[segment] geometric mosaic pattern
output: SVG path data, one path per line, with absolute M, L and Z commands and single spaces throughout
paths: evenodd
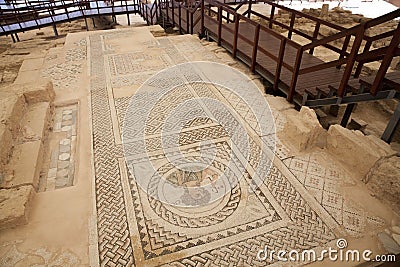
M 322 152 L 315 152 L 313 153 L 294 157 L 284 160 L 284 163 L 295 176 L 323 207 L 330 213 L 337 223 L 345 228 L 346 232 L 354 236 L 360 236 L 365 230 L 368 223 L 377 226 L 382 226 L 386 223 L 382 219 L 365 213 L 363 209 L 356 203 L 350 202 L 344 197 L 340 191 L 340 187 L 352 181 L 342 170 L 339 166 L 332 162 L 329 164 L 321 164 L 327 156 Z
M 46 177 L 41 177 L 40 191 L 47 191 L 65 187 L 72 186 L 74 182 L 75 158 L 77 132 L 76 125 L 77 121 L 78 105 L 74 104 L 55 108 L 54 116 L 54 122 L 52 130 L 50 134 L 50 139 L 57 139 L 57 145 L 49 151 L 50 162 L 43 170 L 43 172 L 47 173 Z
M 276 259 L 261 262 L 256 256 L 258 251 L 266 246 L 270 249 L 296 249 L 301 250 L 323 246 L 336 238 L 338 234 L 333 231 L 338 225 L 299 182 L 282 162 L 278 158 L 272 159 L 262 149 L 260 143 L 268 143 L 268 136 L 252 135 L 249 163 L 238 184 L 221 200 L 201 210 L 180 208 L 160 202 L 148 195 L 140 188 L 126 164 L 121 153 L 121 143 L 116 131 L 121 132 L 123 118 L 129 101 L 128 97 L 111 99 L 115 77 L 129 77 L 129 73 L 156 72 L 166 67 L 187 61 L 191 54 L 182 42 L 171 43 L 168 38 L 157 38 L 157 47 L 161 52 L 159 57 L 132 51 L 126 53 L 103 51 L 109 39 L 106 32 L 91 35 L 89 39 L 90 59 L 92 118 L 96 198 L 99 261 L 101 266 L 200 266 L 262 266 L 274 263 Z M 204 135 L 211 136 L 215 141 L 217 152 L 215 161 L 210 168 L 215 173 L 226 171 L 226 160 L 228 152 L 233 151 L 234 157 L 240 165 L 240 149 L 236 150 L 220 126 L 212 121 L 205 119 L 192 122 L 185 126 L 183 138 L 179 140 L 183 147 L 182 152 L 189 159 L 195 159 L 198 155 L 198 144 Z M 148 140 L 152 145 L 150 159 L 166 179 L 176 180 L 179 175 L 189 175 L 175 170 L 168 161 L 159 145 L 159 127 L 163 122 L 162 117 L 155 119 Z M 242 117 L 248 121 L 248 126 L 256 132 L 257 124 L 244 107 L 221 89 L 192 86 L 191 91 L 198 95 L 212 97 L 229 103 L 237 109 L 243 111 Z M 264 170 L 264 183 L 252 191 L 253 176 L 256 168 L 264 168 L 273 160 L 270 171 Z M 141 165 L 141 152 L 132 144 L 132 153 L 138 155 L 129 163 L 136 167 Z M 189 82 L 197 73 L 190 72 L 181 74 Z M 174 103 L 167 100 L 164 109 L 168 109 Z M 147 61 L 145 71 L 139 62 Z M 148 45 L 154 47 L 154 39 Z M 204 112 L 213 107 L 206 106 Z M 195 178 L 203 177 L 201 172 Z M 146 57 L 151 57 L 148 63 Z M 207 59 L 213 58 L 208 54 Z

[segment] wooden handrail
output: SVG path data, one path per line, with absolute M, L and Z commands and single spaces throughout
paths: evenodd
M 357 32 L 361 25 L 358 25 L 353 27 L 337 33 L 327 37 L 312 42 L 308 44 L 303 46 L 303 49 L 306 50 L 314 48 L 321 45 L 326 44 L 335 40 L 340 39 L 349 35 L 353 35 Z
M 371 20 L 365 22 L 365 28 L 367 29 L 372 27 L 383 23 L 394 19 L 400 17 L 400 9 L 397 9 L 387 14 Z
M 351 74 L 355 61 L 357 55 L 365 32 L 364 24 L 361 24 L 357 29 L 356 35 L 350 54 L 347 59 L 346 66 L 343 76 L 338 89 L 337 94 L 339 97 L 343 97 L 345 93 L 345 91 L 348 81 L 350 78 Z
M 388 31 L 374 36 L 365 36 L 366 40 L 371 42 L 375 41 L 389 37 L 391 37 L 395 32 L 395 30 L 390 30 L 392 31 Z
M 299 70 L 299 75 L 305 74 L 328 68 L 335 67 L 342 65 L 348 62 L 346 58 L 341 58 L 343 59 L 339 59 L 328 62 L 326 62 L 309 67 L 302 69 Z
M 392 61 L 394 52 L 397 50 L 400 43 L 400 23 L 399 23 L 395 32 L 388 47 L 379 69 L 372 86 L 370 89 L 370 93 L 375 96 L 379 90 L 380 88 L 385 75 Z

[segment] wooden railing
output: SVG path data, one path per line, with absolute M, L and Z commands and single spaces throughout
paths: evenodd
M 65 0 L 43 1 L 17 1 L 15 0 L 10 2 L 10 4 L 0 4 L 0 26 L 1 30 L 0 35 L 3 35 L 28 30 L 34 28 L 38 28 L 62 22 L 83 18 L 87 18 L 102 15 L 109 15 L 113 16 L 120 14 L 138 13 L 141 11 L 138 0 L 101 1 L 91 0 Z M 33 22 L 34 24 L 29 24 L 28 26 L 27 22 Z
M 181 33 L 188 33 L 192 34 L 196 32 L 199 28 L 201 17 L 200 10 L 201 2 L 196 2 L 190 6 L 186 6 L 185 3 L 172 0 L 171 1 L 163 0 L 155 0 L 152 5 L 147 5 L 149 12 L 143 12 L 142 15 L 148 24 L 154 24 L 156 20 L 154 19 L 159 17 L 161 13 L 161 10 L 164 10 L 165 15 L 165 19 L 172 22 L 174 26 L 178 27 Z
M 233 7 L 220 1 L 210 0 L 203 0 L 191 8 L 185 7 L 183 3 L 170 0 L 163 0 L 162 5 L 168 19 L 184 33 L 198 33 L 203 35 L 206 30 L 210 30 L 211 25 L 206 25 L 205 20 L 216 27 L 216 40 L 219 45 L 223 42 L 231 51 L 235 58 L 238 53 L 238 39 L 252 47 L 251 55 L 245 58 L 251 70 L 255 71 L 260 64 L 257 60 L 257 53 L 262 53 L 277 65 L 273 80 L 275 90 L 278 86 L 283 67 L 293 75 L 287 91 L 288 100 L 292 101 L 295 94 L 297 81 L 302 75 L 333 67 L 340 68 L 345 65 L 342 75 L 341 83 L 336 93 L 338 97 L 343 97 L 346 93 L 347 84 L 352 75 L 358 78 L 365 63 L 383 60 L 374 85 L 371 90 L 371 94 L 376 94 L 393 57 L 400 55 L 399 47 L 400 33 L 400 28 L 372 36 L 367 35 L 366 30 L 396 18 L 400 17 L 400 9 L 375 19 L 367 21 L 348 29 L 307 14 L 282 6 L 270 1 L 263 1 L 272 8 L 269 17 L 252 10 L 249 2 L 242 1 L 239 6 Z M 314 54 L 314 50 L 321 47 L 328 49 L 338 55 L 337 59 L 310 66 L 301 67 L 304 53 Z M 278 53 L 274 55 L 260 46 L 258 42 L 260 34 L 270 34 L 280 42 Z M 299 18 L 304 18 L 313 23 L 314 27 L 312 35 L 297 28 Z M 240 22 L 248 23 L 254 31 L 253 38 L 249 39 L 247 35 L 240 33 Z M 285 58 L 285 52 L 290 47 L 297 50 L 296 57 L 292 66 Z M 290 21 L 288 25 L 276 20 L 276 13 L 279 9 L 289 15 Z M 391 38 L 391 43 L 387 46 L 371 50 L 372 43 L 386 38 Z M 293 34 L 299 35 L 311 41 L 305 45 L 300 45 L 292 40 Z M 320 31 L 323 26 L 337 33 L 320 39 Z M 223 40 L 222 36 L 225 31 L 230 32 L 234 37 L 232 43 L 227 43 L 227 40 Z M 238 13 L 239 8 L 245 4 L 249 4 L 248 9 L 242 14 Z M 279 27 L 288 31 L 286 36 L 277 32 L 274 27 Z M 256 18 L 266 21 L 263 25 L 251 18 Z M 342 42 L 341 46 L 335 46 L 331 42 Z M 235 27 L 227 27 L 228 23 L 234 23 Z M 197 31 L 192 30 L 200 23 Z M 197 14 L 196 19 L 193 21 L 194 14 Z M 360 52 L 361 45 L 365 48 Z
M 338 97 L 343 97 L 346 92 L 346 88 L 353 71 L 353 67 L 357 65 L 353 76 L 358 78 L 361 73 L 362 68 L 365 63 L 384 60 L 380 66 L 374 85 L 371 89 L 371 94 L 375 95 L 384 77 L 393 58 L 400 55 L 400 49 L 398 48 L 400 37 L 400 30 L 399 25 L 396 30 L 392 30 L 373 36 L 366 35 L 366 30 L 373 27 L 394 19 L 400 17 L 400 9 L 399 9 L 380 17 L 363 23 L 362 23 L 349 29 L 346 29 L 338 33 L 319 40 L 316 40 L 302 47 L 305 50 L 310 50 L 320 46 L 326 46 L 330 42 L 346 38 L 338 60 L 327 62 L 322 65 L 316 65 L 311 68 L 300 71 L 301 74 L 332 66 L 340 67 L 341 65 L 346 64 L 340 86 L 339 87 L 337 93 Z M 378 41 L 390 37 L 391 41 L 390 45 L 371 50 L 371 46 L 374 41 Z M 352 37 L 354 40 L 350 52 L 347 52 L 349 45 L 349 41 Z M 363 51 L 360 54 L 360 48 L 363 41 L 365 42 Z
M 150 4 L 146 4 L 143 2 L 141 2 L 142 17 L 144 17 L 148 25 L 152 25 L 157 24 L 161 13 L 161 7 L 158 1 L 157 0 Z

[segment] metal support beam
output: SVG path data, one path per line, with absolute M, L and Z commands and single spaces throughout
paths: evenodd
M 399 103 L 387 126 L 382 136 L 381 137 L 382 140 L 388 143 L 390 143 L 399 124 L 400 120 L 400 103 Z
M 345 112 L 342 118 L 341 123 L 340 123 L 342 127 L 346 127 L 350 118 L 352 111 L 353 113 L 354 108 L 356 105 L 356 103 L 351 103 L 347 105 Z M 365 86 L 361 84 L 358 91 L 358 94 L 360 94 L 364 93 L 365 89 Z
M 356 104 L 354 103 L 352 103 L 347 105 L 346 109 L 340 124 L 342 127 L 346 127 L 350 118 L 352 112 Z
M 89 32 L 89 29 L 86 17 L 84 17 L 85 24 L 87 32 L 88 30 Z
M 337 97 L 319 99 L 315 100 L 310 100 L 306 101 L 305 105 L 311 107 L 326 106 L 330 105 L 345 104 L 349 104 L 353 103 L 371 101 L 375 101 L 385 99 L 399 98 L 400 97 L 400 93 L 395 91 L 396 90 L 389 90 L 385 91 L 382 91 L 378 92 L 376 96 L 374 96 L 369 93 L 357 94 L 358 95 L 345 96 L 341 99 Z M 340 99 L 340 103 L 339 104 L 338 99 Z

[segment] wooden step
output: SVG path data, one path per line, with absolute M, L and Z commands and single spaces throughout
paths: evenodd
M 386 74 L 384 79 L 383 80 L 383 89 L 385 90 L 389 89 L 400 90 L 400 72 L 398 71 L 394 71 L 396 72 L 391 72 Z M 364 77 L 360 78 L 360 83 L 365 86 L 368 91 L 369 91 L 370 86 L 371 88 L 374 81 L 375 77 L 376 76 L 367 76 L 369 77 Z

